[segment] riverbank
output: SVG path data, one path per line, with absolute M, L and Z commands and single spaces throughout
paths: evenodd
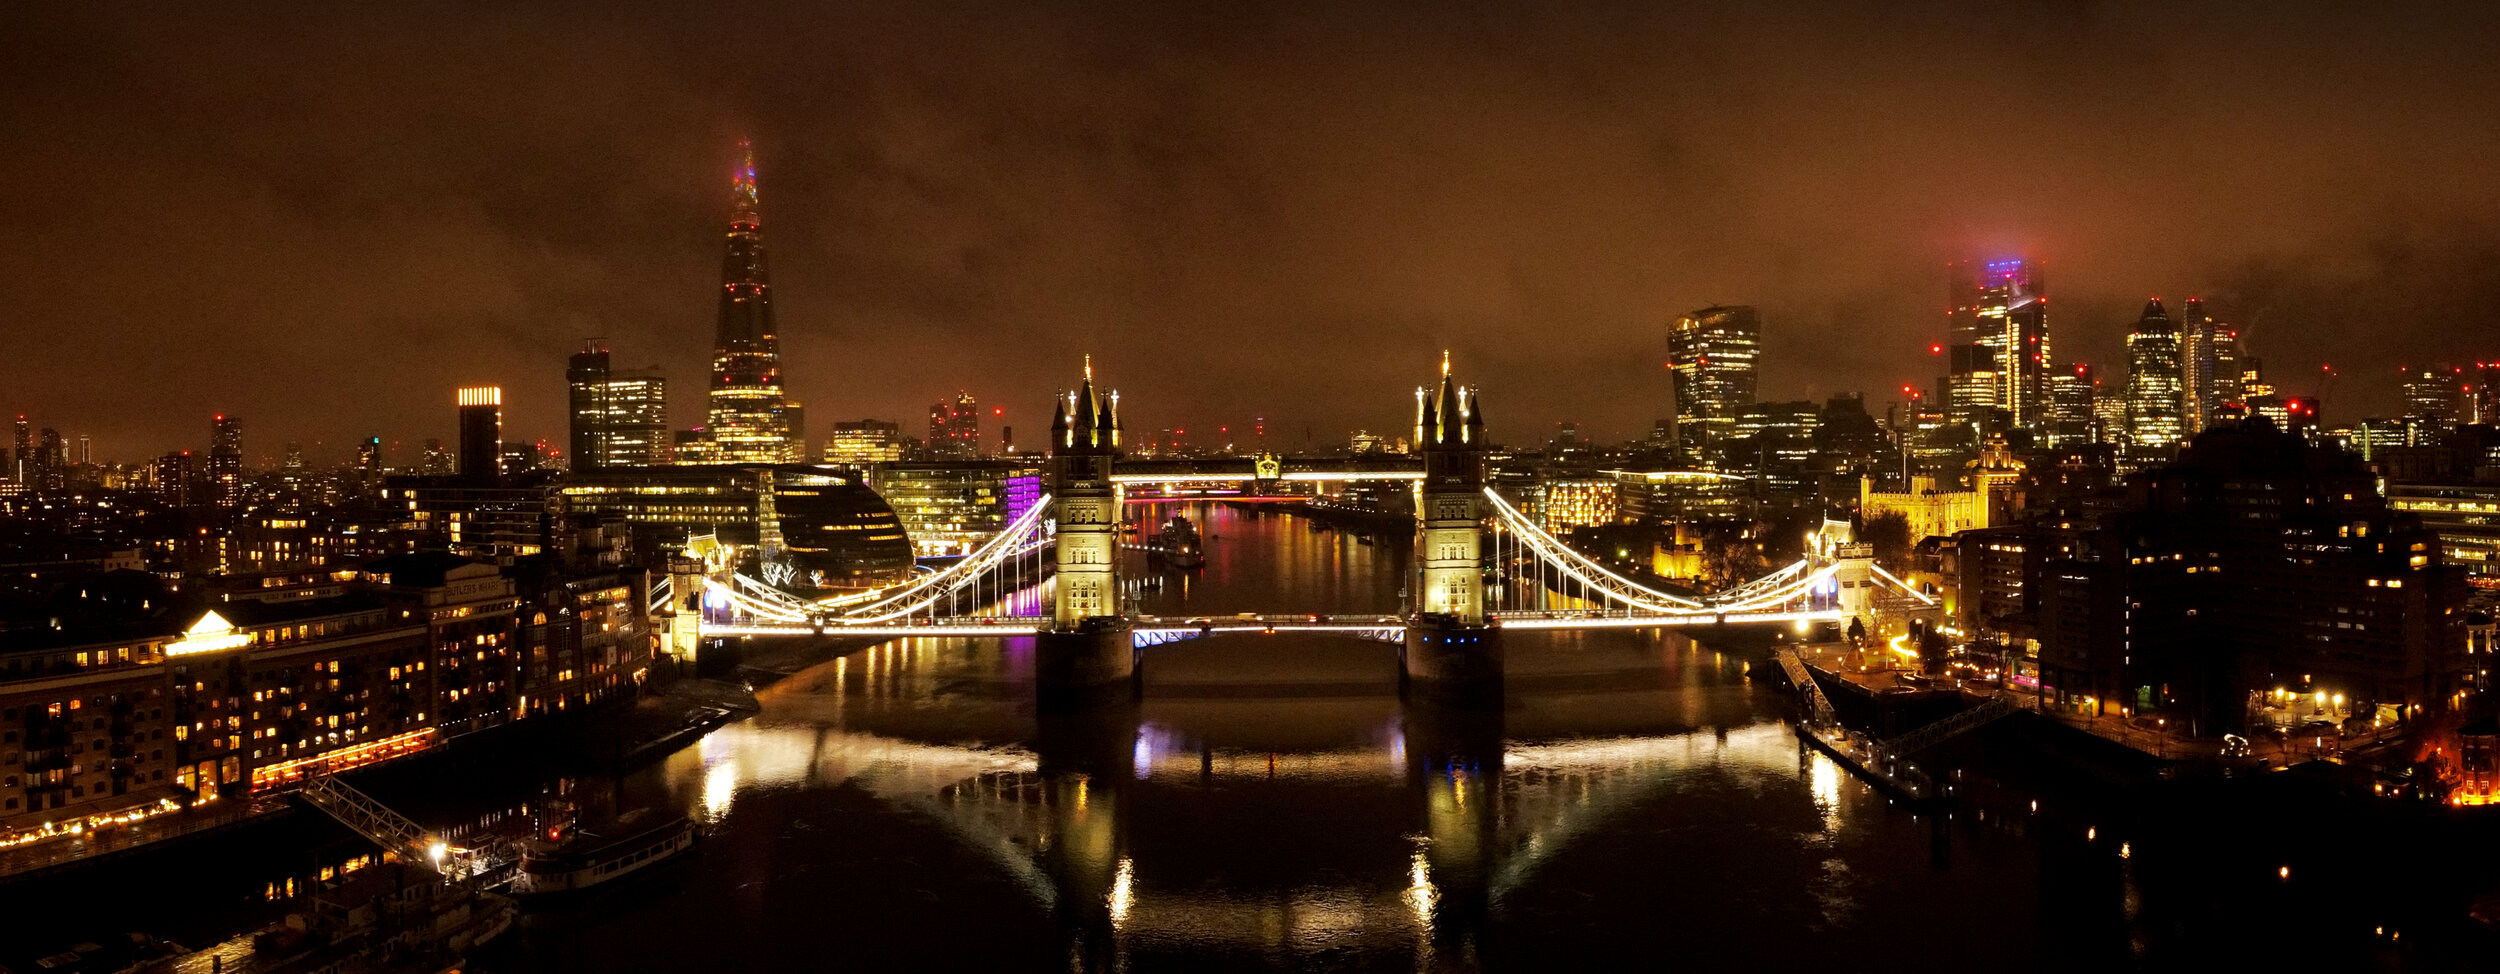
M 722 724 L 760 709 L 742 685 L 686 679 L 671 681 L 651 692 L 617 704 L 501 725 L 454 738 L 395 760 L 371 765 L 346 774 L 349 782 L 362 782 L 379 774 L 431 764 L 513 754 L 568 754 L 611 764 L 629 765 L 654 758 Z M 91 829 L 0 850 L 0 888 L 97 864 L 138 856 L 292 814 L 297 810 L 286 789 L 242 797 L 220 799 L 123 825 Z

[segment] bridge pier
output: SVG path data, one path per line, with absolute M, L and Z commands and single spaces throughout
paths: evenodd
M 1400 656 L 1402 691 L 1411 698 L 1420 697 L 1427 703 L 1473 709 L 1499 709 L 1503 702 L 1504 656 L 1501 630 L 1481 623 L 1467 623 L 1445 615 L 1423 615 L 1409 623 Z
M 1047 629 L 1035 634 L 1035 678 L 1040 699 L 1050 710 L 1065 705 L 1081 706 L 1132 699 L 1137 695 L 1136 650 L 1130 625 L 1115 617 L 1090 618 L 1073 627 Z

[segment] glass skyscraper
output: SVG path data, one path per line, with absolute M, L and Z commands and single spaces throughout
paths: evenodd
M 721 463 L 803 462 L 804 440 L 798 427 L 799 407 L 785 398 L 780 370 L 778 336 L 772 308 L 766 254 L 761 238 L 756 173 L 751 146 L 741 143 L 743 162 L 733 177 L 733 213 L 727 233 L 705 433 L 710 442 L 704 458 Z
M 2052 357 L 2047 327 L 2044 282 L 2038 265 L 2020 258 L 1994 261 L 1953 263 L 1949 274 L 1946 406 L 1948 423 L 1985 433 L 2002 421 L 2035 430 L 2047 425 L 2052 409 L 2049 391 Z
M 1704 462 L 1715 462 L 1714 451 L 1732 437 L 1737 417 L 1755 401 L 1761 325 L 1755 308 L 1748 306 L 1713 306 L 1681 316 L 1670 325 L 1668 336 L 1668 365 L 1673 375 L 1677 443 Z
M 2158 298 L 2149 300 L 2127 342 L 2130 366 L 2126 392 L 2128 452 L 2131 457 L 2158 458 L 2167 456 L 2184 438 L 2187 428 L 2183 413 L 2183 369 L 2179 330 Z

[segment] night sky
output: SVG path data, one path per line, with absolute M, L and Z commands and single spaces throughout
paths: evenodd
M 818 439 L 833 419 L 888 418 L 922 433 L 928 402 L 966 387 L 1038 444 L 1049 401 L 1091 349 L 1135 430 L 1268 419 L 1271 446 L 1340 442 L 1353 426 L 1396 429 L 1446 344 L 1506 441 L 1540 441 L 1563 419 L 1608 439 L 1635 437 L 1664 412 L 1663 322 L 1712 302 L 1760 305 L 1766 326 L 1764 399 L 1867 390 L 1874 406 L 1935 377 L 1947 258 L 2023 253 L 2045 263 L 2056 348 L 2120 373 L 2119 338 L 2146 296 L 2200 296 L 2243 331 L 2288 393 L 2310 393 L 2321 360 L 2344 371 L 2325 407 L 2331 424 L 2390 408 L 2399 364 L 2500 358 L 2500 14 L 2415 4 L 1893 3 L 1442 3 L 533 5 L 12 3 L 0 8 L 0 409 L 95 439 L 107 460 L 206 445 L 211 412 L 241 414 L 254 463 L 295 439 L 335 461 L 353 436 L 451 437 L 455 385 L 505 385 L 508 438 L 561 438 L 563 360 L 586 336 L 606 336 L 622 365 L 659 364 L 677 385 L 677 422 L 697 422 L 736 139 L 755 139 L 788 380 Z

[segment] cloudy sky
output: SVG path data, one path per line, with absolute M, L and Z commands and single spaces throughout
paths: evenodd
M 108 459 L 204 445 L 211 412 L 242 414 L 256 459 L 295 439 L 338 457 L 353 436 L 450 437 L 454 386 L 503 384 L 510 436 L 561 438 L 563 358 L 591 335 L 677 381 L 679 422 L 697 421 L 735 140 L 755 139 L 789 382 L 819 436 L 831 420 L 879 416 L 920 428 L 931 400 L 967 388 L 1037 440 L 1049 400 L 1091 350 L 1139 429 L 1267 422 L 1280 448 L 1398 424 L 1446 345 L 1506 439 L 1541 439 L 1563 419 L 1608 438 L 1633 437 L 1664 413 L 1663 324 L 1675 313 L 1719 302 L 1759 305 L 1766 324 L 1765 398 L 1805 398 L 1933 380 L 1948 258 L 2024 253 L 2045 265 L 2059 356 L 2110 364 L 2142 300 L 2203 295 L 2297 393 L 2331 360 L 2330 421 L 2388 409 L 2400 364 L 2500 357 L 2500 15 L 2421 4 L 1932 3 L 1435 3 L 352 4 L 12 4 L 0 9 L 0 408 L 96 441 Z

